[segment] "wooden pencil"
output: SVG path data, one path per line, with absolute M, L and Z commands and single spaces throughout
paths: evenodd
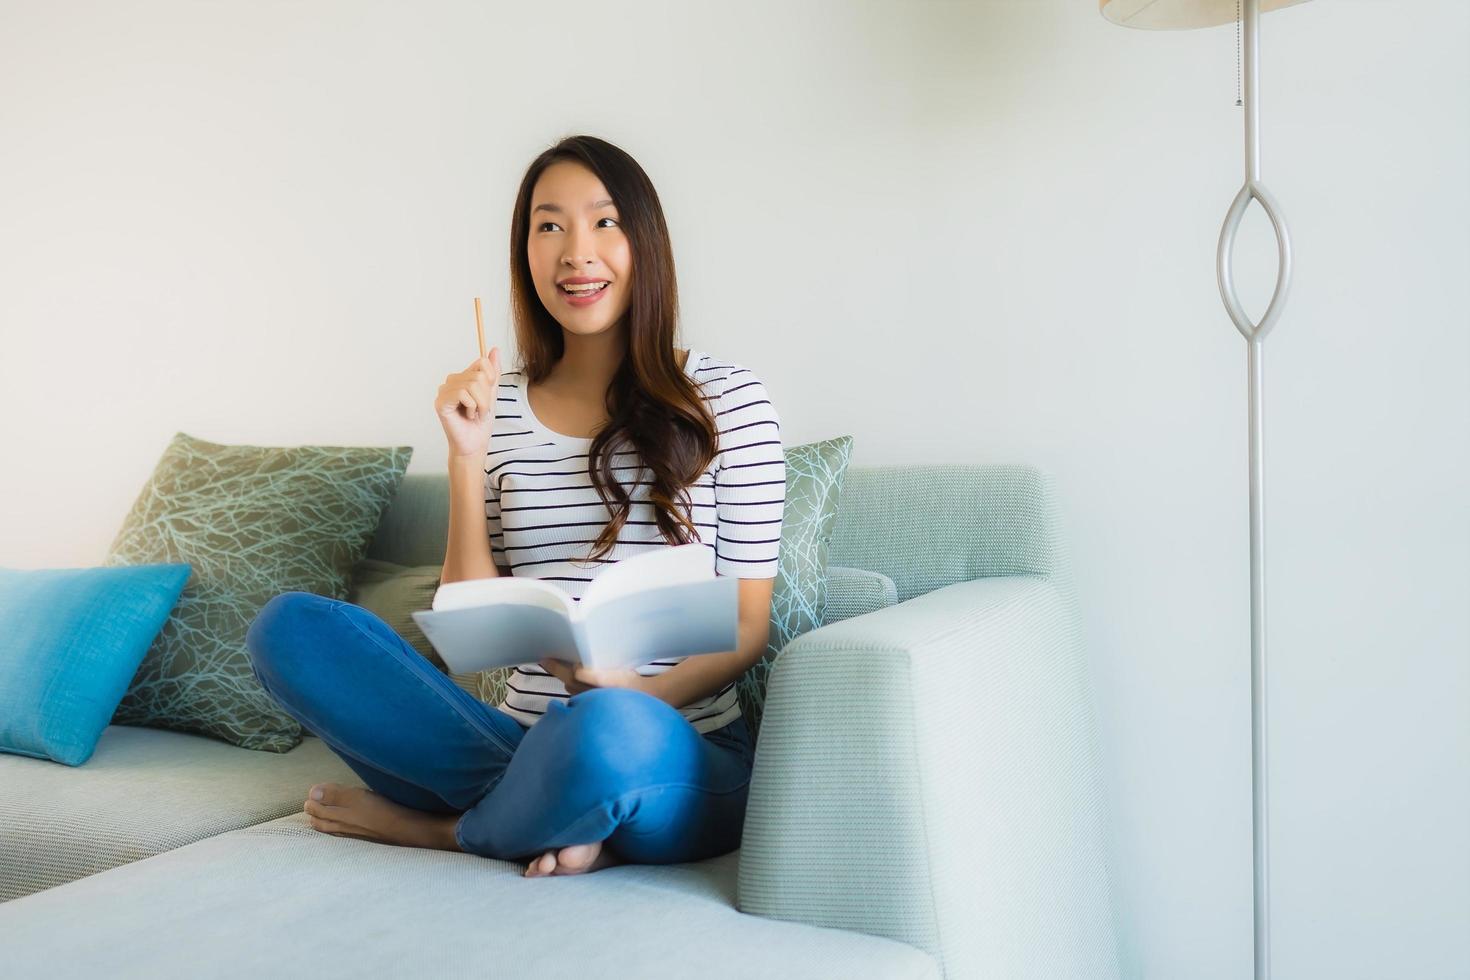
M 480 357 L 484 359 L 487 355 L 484 337 L 481 298 L 477 296 L 474 299 L 475 315 Z

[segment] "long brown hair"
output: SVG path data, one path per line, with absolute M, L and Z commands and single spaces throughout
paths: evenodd
M 611 518 L 594 543 L 587 562 L 610 553 L 631 511 L 631 496 L 612 470 L 615 452 L 635 451 L 641 465 L 636 475 L 651 474 L 649 494 L 657 526 L 667 544 L 683 544 L 699 540 L 688 491 L 717 455 L 718 426 L 695 383 L 676 361 L 674 343 L 678 312 L 675 268 L 667 225 L 657 193 L 643 168 L 621 148 L 594 136 L 576 135 L 562 139 L 533 159 L 520 185 L 511 222 L 510 253 L 511 310 L 526 385 L 544 380 L 565 351 L 563 329 L 537 296 L 527 257 L 532 192 L 541 172 L 554 163 L 568 159 L 583 164 L 599 178 L 618 210 L 620 224 L 630 244 L 633 270 L 630 300 L 625 316 L 628 348 L 604 396 L 609 421 L 595 436 L 588 450 L 588 475 Z

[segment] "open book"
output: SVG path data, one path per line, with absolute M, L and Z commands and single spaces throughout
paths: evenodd
M 552 583 L 530 578 L 501 576 L 445 583 L 436 590 L 431 609 L 410 614 L 451 671 L 459 673 L 530 663 L 549 657 L 596 668 L 633 668 L 655 660 L 734 650 L 738 643 L 738 578 L 714 575 L 714 550 L 697 542 L 652 550 L 611 564 L 588 586 L 580 602 Z

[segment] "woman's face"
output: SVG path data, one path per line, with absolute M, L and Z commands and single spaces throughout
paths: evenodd
M 629 307 L 632 270 L 631 248 L 609 194 L 595 174 L 578 162 L 560 161 L 544 169 L 533 187 L 527 250 L 531 275 L 541 302 L 566 331 L 582 335 L 597 334 L 616 325 Z M 573 292 L 562 285 L 570 279 L 585 279 L 608 283 L 596 291 L 581 290 Z

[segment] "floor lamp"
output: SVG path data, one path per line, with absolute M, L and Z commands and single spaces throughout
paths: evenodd
M 1190 29 L 1243 21 L 1243 77 L 1245 120 L 1245 179 L 1224 220 L 1217 248 L 1217 276 L 1220 293 L 1229 317 L 1246 340 L 1248 353 L 1251 655 L 1253 846 L 1254 968 L 1255 980 L 1269 977 L 1269 950 L 1266 691 L 1263 479 L 1262 452 L 1263 420 L 1263 338 L 1279 316 L 1290 282 L 1292 253 L 1284 214 L 1261 182 L 1259 140 L 1259 14 L 1304 1 L 1300 0 L 1100 0 L 1101 13 L 1110 21 L 1124 26 L 1151 29 Z M 1252 199 L 1259 201 L 1274 228 L 1279 256 L 1277 283 L 1269 304 L 1259 323 L 1252 324 L 1239 303 L 1232 276 L 1232 251 L 1239 226 Z

